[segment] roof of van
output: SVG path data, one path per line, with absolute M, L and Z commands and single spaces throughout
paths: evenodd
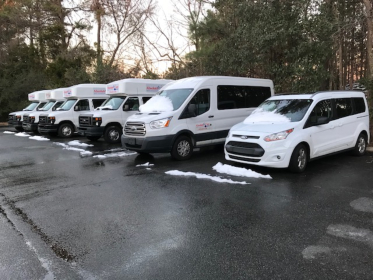
M 190 88 L 195 88 L 204 85 L 208 86 L 210 81 L 217 80 L 222 81 L 222 85 L 227 84 L 230 82 L 234 83 L 238 83 L 253 82 L 261 84 L 268 84 L 272 86 L 273 88 L 273 84 L 272 80 L 266 79 L 260 79 L 243 77 L 223 76 L 197 76 L 195 77 L 191 77 L 178 80 L 167 85 L 166 85 L 164 89 Z
M 65 87 L 63 96 L 64 98 L 77 97 L 92 97 L 90 98 L 97 97 L 103 97 L 105 98 L 109 97 L 105 94 L 106 92 L 106 84 L 79 84 L 68 88 L 66 88 Z
M 321 91 L 312 93 L 296 94 L 278 94 L 270 98 L 273 99 L 277 100 L 288 99 L 318 99 L 325 98 L 330 97 L 328 98 L 347 97 L 363 97 L 365 96 L 364 92 L 360 91 L 342 90 L 344 91 Z
M 29 94 L 28 95 L 28 100 L 31 101 L 39 101 L 43 100 L 43 102 L 46 98 L 46 93 L 50 92 L 50 90 L 39 90 L 41 91 L 36 91 Z
M 64 90 L 67 88 L 56 88 L 58 89 L 54 89 L 47 93 L 46 94 L 46 99 L 53 100 L 65 100 L 64 96 L 63 98 Z
M 174 80 L 159 79 L 155 80 L 149 79 L 139 79 L 131 78 L 129 79 L 124 79 L 112 82 L 106 85 L 106 94 L 111 95 L 151 95 L 156 93 L 165 85 L 173 81 Z

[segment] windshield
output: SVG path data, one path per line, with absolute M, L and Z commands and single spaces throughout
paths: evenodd
M 282 100 L 267 100 L 260 105 L 253 113 L 258 112 L 271 112 L 280 115 L 284 116 L 292 122 L 297 122 L 303 119 L 305 114 L 312 103 L 312 99 L 286 99 Z
M 106 100 L 99 108 L 102 110 L 117 110 L 121 105 L 126 98 L 127 97 L 123 96 L 121 97 L 112 97 Z
M 27 106 L 27 107 L 22 110 L 24 111 L 32 111 L 36 108 L 39 103 L 40 102 L 32 102 L 32 103 Z
M 71 99 L 67 100 L 62 104 L 60 108 L 56 109 L 59 111 L 67 111 L 71 109 L 74 104 L 75 104 L 77 100 L 75 99 Z
M 51 101 L 47 103 L 46 103 L 44 107 L 39 110 L 41 111 L 47 111 L 52 107 L 55 102 L 56 101 Z
M 159 93 L 160 96 L 168 97 L 171 101 L 173 106 L 173 109 L 176 110 L 181 106 L 191 93 L 193 90 L 192 88 L 189 88 L 185 89 L 176 89 L 164 90 Z

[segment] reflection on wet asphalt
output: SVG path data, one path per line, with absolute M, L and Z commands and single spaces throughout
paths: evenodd
M 188 162 L 173 161 L 168 154 L 138 155 L 125 150 L 119 145 L 106 144 L 101 140 L 92 143 L 83 137 L 68 139 L 50 138 L 50 141 L 39 141 L 4 133 L 5 128 L 0 128 L 0 246 L 1 254 L 0 279 L 371 279 L 373 268 L 370 261 L 373 257 L 373 195 L 371 154 L 358 158 L 342 154 L 311 162 L 304 174 L 292 174 L 283 169 L 269 169 L 225 162 L 222 147 L 197 151 Z M 218 162 L 251 169 L 264 175 L 269 174 L 273 179 L 247 178 L 218 173 L 213 168 Z M 231 184 L 188 176 L 183 177 L 164 174 L 171 170 L 198 173 L 248 183 L 247 185 Z M 71 140 L 79 140 L 73 144 L 69 145 Z

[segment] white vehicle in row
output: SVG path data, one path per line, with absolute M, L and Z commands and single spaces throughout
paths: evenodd
M 94 111 L 89 113 L 81 114 L 79 117 L 79 122 L 78 133 L 93 141 L 98 140 L 102 135 L 107 143 L 118 143 L 121 141 L 121 137 L 124 125 L 128 117 L 138 112 L 140 106 L 144 104 L 164 86 L 173 80 L 129 79 L 122 79 L 124 80 L 115 81 L 106 85 L 106 94 L 111 97 L 106 100 L 103 104 Z
M 274 89 L 272 80 L 219 76 L 203 76 L 182 79 L 166 85 L 157 95 L 153 97 L 144 105 L 140 107 L 140 112 L 128 118 L 122 136 L 122 143 L 127 149 L 143 153 L 170 152 L 172 157 L 178 160 L 184 160 L 190 158 L 194 147 L 199 147 L 217 144 L 224 142 L 230 128 L 235 124 L 244 120 L 262 102 L 274 94 Z
M 271 97 L 259 106 L 247 119 L 231 128 L 225 144 L 225 158 L 231 161 L 268 167 L 288 168 L 294 172 L 303 172 L 309 161 L 341 151 L 352 150 L 355 155 L 363 155 L 370 140 L 369 125 L 369 113 L 367 101 L 363 92 L 353 91 L 340 91 L 332 92 L 319 92 L 312 94 L 282 95 Z
M 28 100 L 32 102 L 25 108 L 21 111 L 15 112 L 10 113 L 8 117 L 8 126 L 13 127 L 18 131 L 23 131 L 22 123 L 23 121 L 23 116 L 28 113 L 30 112 L 34 112 L 39 110 L 47 103 L 45 95 L 51 91 L 49 90 L 41 90 L 43 91 L 38 91 L 28 94 Z
M 75 131 L 76 133 L 79 122 L 79 116 L 82 111 L 92 111 L 103 103 L 108 97 L 106 94 L 106 84 L 80 84 L 64 89 L 63 96 L 66 100 L 57 110 L 48 114 L 39 115 L 39 125 L 38 129 L 41 134 L 58 133 L 58 136 L 66 138 L 71 137 Z
M 63 98 L 63 94 L 64 88 L 58 88 L 60 89 L 55 89 L 48 92 L 46 92 L 45 96 L 47 103 L 40 109 L 38 111 L 32 112 L 28 114 L 24 114 L 23 119 L 22 126 L 24 131 L 29 131 L 34 133 L 38 133 L 39 115 L 54 111 L 58 108 L 64 103 L 65 99 Z

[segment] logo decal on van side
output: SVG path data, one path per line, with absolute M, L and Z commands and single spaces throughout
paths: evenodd
M 51 93 L 49 92 L 47 93 L 46 94 L 46 99 L 52 98 L 51 97 Z
M 210 123 L 203 123 L 201 124 L 196 124 L 196 130 L 200 131 L 203 130 L 208 130 L 212 128 L 212 124 Z
M 29 94 L 29 100 L 34 100 L 35 99 L 35 95 L 33 94 Z
M 69 90 L 64 90 L 63 96 L 66 97 L 70 97 L 72 93 L 71 90 L 72 89 L 67 89 Z
M 155 85 L 147 84 L 146 87 L 146 91 L 149 92 L 158 92 L 160 88 L 161 90 L 162 86 L 163 85 Z
M 107 92 L 110 93 L 117 93 L 119 90 L 119 85 L 117 84 L 113 84 L 115 85 L 108 85 L 107 88 Z
M 104 88 L 94 88 L 93 91 L 94 95 L 102 95 L 106 94 L 106 89 Z

